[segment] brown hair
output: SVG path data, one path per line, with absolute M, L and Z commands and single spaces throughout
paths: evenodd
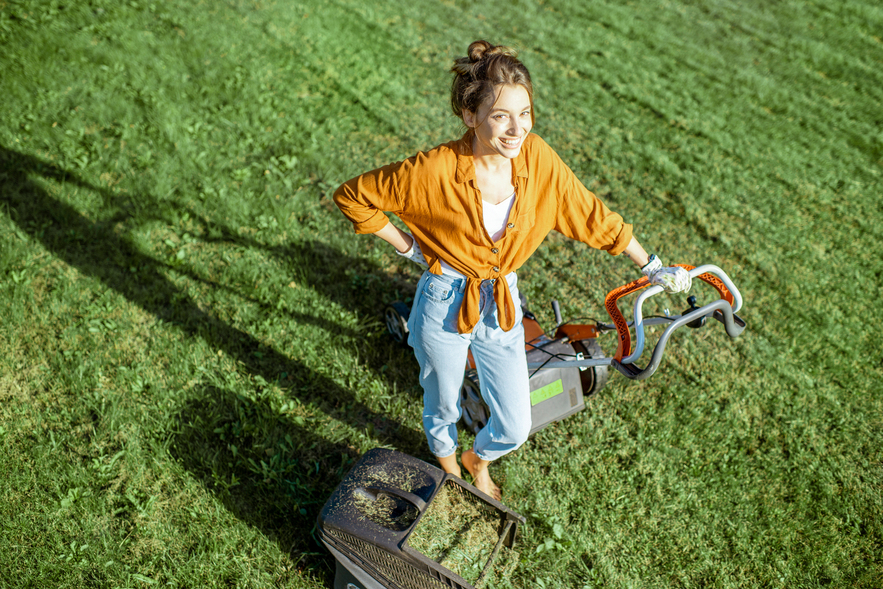
M 484 40 L 479 40 L 469 44 L 468 56 L 455 59 L 451 72 L 454 74 L 451 93 L 451 104 L 454 114 L 461 118 L 464 109 L 475 114 L 480 105 L 494 96 L 494 88 L 499 85 L 520 85 L 524 87 L 532 103 L 533 90 L 529 72 L 517 57 L 517 52 L 507 47 L 494 45 Z M 530 116 L 533 120 L 533 110 Z

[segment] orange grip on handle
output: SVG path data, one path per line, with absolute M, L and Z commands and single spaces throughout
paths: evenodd
M 605 307 L 615 326 L 619 337 L 618 346 L 614 357 L 618 362 L 631 353 L 631 344 L 630 331 L 627 322 L 618 308 L 617 303 L 618 299 L 649 286 L 649 278 L 642 277 L 634 281 L 611 291 L 605 296 Z
M 627 322 L 618 308 L 617 303 L 618 299 L 649 286 L 649 278 L 643 277 L 611 291 L 605 296 L 605 307 L 615 326 L 619 337 L 619 343 L 614 358 L 619 361 L 631 354 L 631 340 L 629 327 Z M 715 288 L 723 299 L 731 305 L 734 303 L 734 297 L 721 280 L 710 273 L 705 273 L 697 277 Z M 689 271 L 693 270 L 695 266 L 684 264 L 673 264 Z

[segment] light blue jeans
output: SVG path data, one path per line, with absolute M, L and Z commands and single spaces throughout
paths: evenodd
M 507 278 L 517 312 L 513 329 L 506 333 L 499 327 L 493 293 L 493 281 L 487 280 L 481 284 L 480 305 L 480 320 L 470 334 L 458 334 L 457 319 L 463 296 L 465 279 L 425 272 L 419 281 L 408 324 L 410 335 L 407 343 L 413 348 L 420 367 L 419 381 L 424 391 L 423 425 L 431 451 L 438 457 L 451 456 L 457 449 L 457 423 L 461 416 L 460 394 L 469 348 L 475 360 L 483 398 L 490 411 L 487 425 L 477 434 L 473 447 L 476 454 L 484 460 L 494 460 L 516 449 L 526 441 L 531 428 L 531 406 L 521 309 L 516 276 L 512 272 Z

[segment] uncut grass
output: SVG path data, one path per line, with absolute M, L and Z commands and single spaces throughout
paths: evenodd
M 881 317 L 880 189 L 880 11 L 873 3 L 517 3 L 404 5 L 387 3 L 181 5 L 95 2 L 69 6 L 47 1 L 9 3 L 1 10 L 3 122 L 0 126 L 0 318 L 0 432 L 3 497 L 0 581 L 7 586 L 134 586 L 152 581 L 170 585 L 327 587 L 333 564 L 311 534 L 317 511 L 359 453 L 382 444 L 425 458 L 414 361 L 382 336 L 382 304 L 410 297 L 417 275 L 374 242 L 352 235 L 327 197 L 348 176 L 456 136 L 457 124 L 445 113 L 446 67 L 472 38 L 484 36 L 520 47 L 537 85 L 537 128 L 587 184 L 635 224 L 642 241 L 669 261 L 717 263 L 734 277 L 745 295 L 748 331 L 732 343 L 714 328 L 675 336 L 660 370 L 649 382 L 631 383 L 618 377 L 579 415 L 538 434 L 521 451 L 493 466 L 511 508 L 530 516 L 520 541 L 523 558 L 503 586 L 879 586 L 881 581 L 881 381 L 883 346 L 873 327 Z M 537 314 L 551 326 L 548 299 L 560 300 L 566 316 L 600 316 L 604 291 L 635 276 L 630 266 L 552 235 L 519 276 Z M 670 298 L 660 305 L 680 310 L 686 302 Z

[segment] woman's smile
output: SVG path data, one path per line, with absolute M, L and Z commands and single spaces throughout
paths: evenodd
M 476 113 L 464 112 L 464 122 L 475 130 L 474 157 L 496 156 L 511 159 L 518 155 L 524 139 L 532 128 L 531 101 L 527 91 L 522 85 L 502 85 L 497 88 L 494 100 L 481 105 Z

